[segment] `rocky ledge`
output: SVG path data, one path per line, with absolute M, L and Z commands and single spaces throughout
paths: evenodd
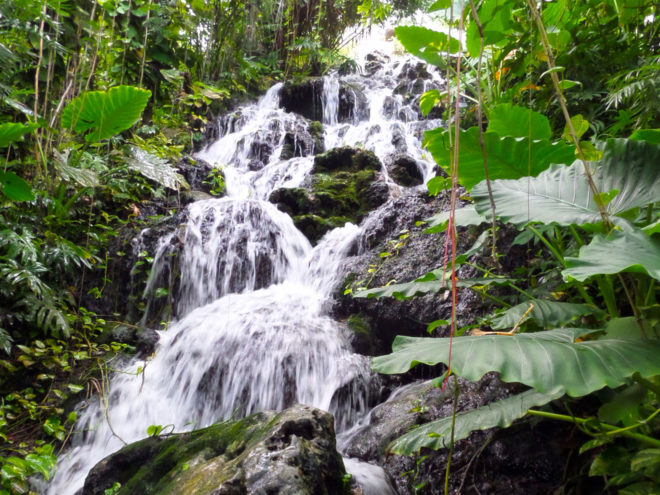
M 296 405 L 280 413 L 270 412 L 256 413 L 241 420 L 221 423 L 202 429 L 187 433 L 151 437 L 131 444 L 101 461 L 90 471 L 80 495 L 102 495 L 117 482 L 121 485 L 115 495 L 167 495 L 176 494 L 199 495 L 228 495 L 293 493 L 301 495 L 339 495 L 347 492 L 345 471 L 341 456 L 337 453 L 332 414 L 306 406 Z

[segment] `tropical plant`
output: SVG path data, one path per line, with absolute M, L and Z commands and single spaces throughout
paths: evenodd
M 467 20 L 466 46 L 469 57 L 479 58 L 479 64 L 464 61 L 469 70 L 486 71 L 488 77 L 476 79 L 477 125 L 463 131 L 456 128 L 427 131 L 424 142 L 436 161 L 454 179 L 452 197 L 457 183 L 469 190 L 470 205 L 429 218 L 429 233 L 446 231 L 453 244 L 457 226 L 490 224 L 494 241 L 497 236 L 495 220 L 515 226 L 521 231 L 514 243 L 548 251 L 555 260 L 517 271 L 518 280 L 494 275 L 495 269 L 484 270 L 483 286 L 501 284 L 516 289 L 515 295 L 492 298 L 510 304 L 481 320 L 481 329 L 460 337 L 438 338 L 396 337 L 391 355 L 374 358 L 373 369 L 383 373 L 403 373 L 415 365 L 445 363 L 449 372 L 474 381 L 495 370 L 505 382 L 521 382 L 532 389 L 491 405 L 420 426 L 391 444 L 395 453 L 409 454 L 423 447 L 447 447 L 473 430 L 508 425 L 527 414 L 573 422 L 595 439 L 582 449 L 600 448 L 591 465 L 591 475 L 614 475 L 608 484 L 649 493 L 658 488 L 657 463 L 647 460 L 658 447 L 660 392 L 654 377 L 660 374 L 657 291 L 660 278 L 660 241 L 657 237 L 660 189 L 655 168 L 660 156 L 655 130 L 637 130 L 629 139 L 580 140 L 591 127 L 584 115 L 571 116 L 571 107 L 579 105 L 573 95 L 586 92 L 585 65 L 571 63 L 572 34 L 583 28 L 576 20 L 582 14 L 592 30 L 623 31 L 638 44 L 625 47 L 643 57 L 651 50 L 643 34 L 630 32 L 623 13 L 613 13 L 610 2 L 592 0 L 571 6 L 563 0 L 542 7 L 529 0 L 523 9 L 510 0 L 467 2 L 460 18 Z M 401 27 L 395 32 L 406 50 L 445 69 L 452 58 L 456 61 L 456 95 L 429 93 L 420 102 L 425 113 L 444 98 L 453 98 L 459 113 L 462 53 L 452 36 L 422 28 Z M 454 270 L 469 259 L 463 255 L 452 260 L 452 267 L 438 269 L 414 281 L 355 293 L 355 297 L 413 297 L 418 294 L 451 290 L 456 304 L 456 288 L 478 286 L 478 280 L 460 280 Z M 608 387 L 611 400 L 603 405 L 598 418 L 583 418 L 535 409 L 563 396 L 582 397 Z M 587 103 L 578 106 L 583 114 L 601 119 L 594 129 L 609 128 L 610 136 L 631 128 L 632 121 L 620 126 L 600 101 L 598 113 Z M 623 396 L 641 388 L 643 392 L 634 413 L 612 414 Z M 648 125 L 650 112 L 639 102 L 631 103 L 638 124 Z M 617 449 L 625 449 L 625 460 L 614 468 L 606 462 Z M 431 192 L 453 186 L 450 181 L 439 179 L 428 184 Z M 552 140 L 560 131 L 556 111 L 566 120 L 562 139 Z M 617 58 L 605 62 L 610 71 L 627 63 Z M 600 55 L 611 49 L 608 43 L 595 45 Z M 639 13 L 648 12 L 652 2 L 640 2 Z M 488 119 L 487 129 L 481 122 L 481 106 Z M 592 36 L 590 31 L 576 35 L 580 40 Z M 515 105 L 525 92 L 526 106 Z M 609 103 L 624 101 L 615 92 Z M 544 107 L 550 118 L 534 110 Z M 522 44 L 530 50 L 514 50 Z M 437 2 L 444 9 L 450 2 Z

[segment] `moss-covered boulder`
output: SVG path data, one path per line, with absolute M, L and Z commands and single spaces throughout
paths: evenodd
M 378 171 L 382 168 L 380 161 L 374 153 L 365 149 L 345 146 L 332 149 L 315 157 L 312 173 L 323 173 L 337 171 L 348 171 L 355 172 L 363 170 L 369 170 Z
M 238 421 L 222 423 L 188 433 L 148 438 L 127 446 L 103 460 L 90 471 L 81 495 L 102 495 L 118 481 L 121 485 L 117 495 L 165 495 L 180 494 L 193 495 L 294 494 L 325 495 L 345 493 L 343 478 L 345 471 L 341 457 L 336 451 L 333 418 L 330 414 L 307 406 L 297 405 L 278 414 L 273 412 L 258 413 Z
M 269 199 L 281 209 L 291 215 L 297 227 L 314 243 L 329 230 L 343 225 L 347 222 L 358 223 L 370 211 L 384 203 L 389 198 L 389 189 L 381 174 L 381 162 L 373 152 L 353 147 L 340 147 L 315 156 L 309 190 L 301 188 L 278 189 L 272 193 Z

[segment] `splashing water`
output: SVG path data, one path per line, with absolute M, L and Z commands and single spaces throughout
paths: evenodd
M 71 449 L 59 459 L 57 474 L 44 492 L 53 495 L 73 495 L 83 484 L 86 474 L 96 463 L 128 442 L 144 438 L 149 424 L 172 425 L 175 431 L 184 431 L 265 409 L 281 410 L 299 401 L 334 413 L 337 431 L 346 431 L 368 412 L 371 373 L 366 357 L 351 352 L 345 327 L 327 316 L 327 307 L 343 262 L 355 246 L 361 229 L 350 224 L 329 232 L 314 249 L 294 225 L 290 217 L 265 200 L 276 188 L 301 186 L 313 166 L 313 155 L 281 159 L 287 133 L 297 133 L 305 120 L 278 107 L 280 84 L 274 86 L 255 104 L 247 105 L 219 119 L 220 138 L 197 156 L 224 169 L 228 198 L 199 201 L 188 206 L 186 225 L 160 239 L 146 294 L 156 289 L 163 274 L 173 274 L 172 257 L 177 253 L 180 276 L 175 320 L 161 336 L 154 358 L 147 362 L 130 362 L 111 378 L 107 402 L 90 402 L 79 414 L 78 430 Z M 420 121 L 417 112 L 401 94 L 395 94 L 404 63 L 390 60 L 369 76 L 326 76 L 322 98 L 326 149 L 342 145 L 359 145 L 374 151 L 384 163 L 394 153 L 405 152 L 415 159 L 427 180 L 432 174 L 433 165 L 424 158 L 419 145 L 422 131 L 438 125 L 437 121 Z M 346 459 L 347 468 L 362 482 L 364 493 L 395 494 L 380 468 Z M 340 91 L 352 91 L 353 105 L 350 121 L 340 118 Z

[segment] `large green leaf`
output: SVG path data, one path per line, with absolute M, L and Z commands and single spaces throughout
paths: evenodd
M 29 133 L 39 126 L 35 124 L 26 124 L 7 122 L 0 125 L 0 148 L 6 147 L 13 142 L 22 140 L 24 135 Z
M 552 132 L 548 118 L 542 114 L 527 108 L 506 103 L 494 106 L 488 116 L 488 131 L 494 132 L 500 136 L 525 137 L 534 140 L 549 140 L 552 136 Z
M 545 170 L 552 164 L 562 164 L 574 162 L 574 148 L 562 142 L 552 143 L 547 140 L 533 140 L 517 137 L 501 137 L 495 132 L 485 132 L 484 137 L 484 145 L 486 150 L 489 175 L 490 179 L 516 179 L 527 176 L 535 176 Z M 460 131 L 458 181 L 469 190 L 485 179 L 484 167 L 479 138 L 479 131 L 477 127 Z M 450 153 L 446 131 L 440 128 L 425 132 L 425 142 L 435 161 L 448 171 L 450 164 Z
M 649 236 L 642 231 L 637 230 L 627 231 L 618 231 L 614 230 L 607 237 L 596 236 L 589 245 L 581 247 L 577 258 L 569 257 L 565 258 L 567 267 L 562 273 L 565 280 L 574 279 L 582 282 L 591 276 L 605 274 L 613 274 L 621 272 L 634 272 L 647 274 L 660 281 L 660 239 Z
M 562 328 L 548 331 L 501 336 L 494 335 L 457 337 L 452 340 L 451 369 L 458 375 L 473 381 L 480 379 L 486 372 L 497 371 L 504 382 L 521 382 L 544 394 L 564 393 L 576 397 L 583 396 L 607 386 L 614 388 L 624 383 L 635 371 L 644 376 L 650 376 L 660 373 L 660 342 L 606 338 L 588 341 L 575 341 L 594 330 Z M 372 368 L 381 373 L 402 373 L 420 363 L 434 365 L 441 362 L 447 364 L 449 358 L 450 338 L 420 338 L 396 336 L 391 354 L 377 357 L 372 360 Z
M 454 38 L 450 38 L 444 33 L 421 27 L 413 26 L 400 26 L 395 29 L 395 33 L 398 39 L 407 51 L 431 64 L 442 66 L 445 62 L 448 45 L 451 53 L 456 53 L 460 46 L 458 41 Z
M 493 320 L 492 328 L 497 329 L 509 329 L 515 326 L 529 309 L 531 304 L 535 305 L 526 318 L 534 319 L 541 327 L 557 327 L 570 322 L 579 316 L 595 314 L 599 316 L 605 315 L 603 311 L 596 307 L 584 304 L 571 303 L 536 299 L 519 304 L 510 308 L 496 316 Z
M 449 289 L 450 284 L 448 281 L 434 280 L 423 281 L 419 279 L 416 281 L 398 284 L 392 284 L 387 286 L 359 291 L 353 297 L 362 298 L 370 298 L 393 297 L 399 300 L 403 300 L 429 293 L 438 293 Z M 515 279 L 505 278 L 493 278 L 486 278 L 462 279 L 457 280 L 457 287 L 461 288 L 478 287 L 494 285 L 507 285 L 515 281 Z M 447 274 L 450 275 L 450 270 L 447 270 Z
M 85 93 L 71 101 L 62 112 L 61 125 L 78 133 L 82 133 L 91 130 L 93 131 L 85 137 L 88 142 L 96 142 L 113 136 L 131 127 L 140 117 L 151 95 L 151 91 L 125 85 L 111 88 L 107 91 L 93 91 Z
M 0 171 L 0 189 L 5 196 L 10 199 L 16 201 L 32 201 L 35 197 L 30 185 L 23 179 L 14 173 L 12 172 L 4 172 Z
M 489 222 L 491 216 L 489 211 L 485 216 L 478 213 L 473 205 L 468 205 L 461 208 L 456 208 L 454 220 L 457 227 L 458 226 L 481 225 L 482 223 Z M 450 212 L 448 211 L 443 211 L 425 220 L 430 226 L 423 232 L 428 233 L 436 233 L 443 232 L 447 229 L 449 220 Z
M 529 390 L 520 394 L 465 412 L 458 413 L 455 419 L 454 442 L 468 437 L 471 432 L 477 430 L 484 430 L 495 427 L 508 427 L 516 420 L 526 415 L 530 408 L 543 405 L 562 396 L 561 392 L 548 395 L 540 393 L 534 390 Z M 448 448 L 452 431 L 452 417 L 449 416 L 420 426 L 405 434 L 392 443 L 390 450 L 394 453 L 401 455 L 410 455 L 424 447 L 433 449 Z
M 532 221 L 565 225 L 601 222 L 601 217 L 585 176 L 583 162 L 577 161 L 569 166 L 555 165 L 535 178 L 525 178 L 517 180 L 496 180 L 491 183 L 498 218 L 520 226 Z M 657 172 L 657 165 L 660 161 L 660 147 L 646 142 L 612 138 L 605 146 L 603 157 L 598 164 L 589 164 L 595 184 L 601 193 L 618 192 L 605 207 L 611 215 L 619 215 L 629 210 L 660 200 L 660 176 Z M 486 182 L 475 186 L 471 193 L 477 212 L 484 214 L 491 210 Z M 613 218 L 614 223 L 627 224 L 623 219 Z
M 498 42 L 504 39 L 512 26 L 511 19 L 511 11 L 516 2 L 510 0 L 491 0 L 487 2 L 483 2 L 478 11 L 479 18 L 484 34 L 484 45 L 487 46 Z M 478 57 L 480 52 L 481 44 L 481 37 L 476 23 L 472 20 L 468 26 L 466 33 L 466 46 L 471 57 Z
M 189 189 L 189 186 L 184 177 L 177 172 L 167 161 L 144 150 L 135 146 L 130 147 L 131 154 L 127 160 L 127 164 L 130 168 L 166 187 L 175 190 L 180 190 L 178 188 Z

